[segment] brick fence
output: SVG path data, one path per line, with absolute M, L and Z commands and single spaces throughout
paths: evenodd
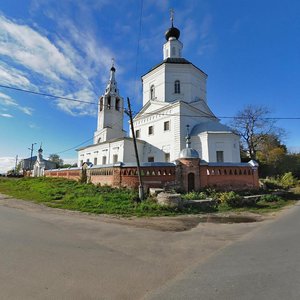
M 258 174 L 257 168 L 247 163 L 232 164 L 216 163 L 211 164 L 202 162 L 198 159 L 179 159 L 176 164 L 170 163 L 144 163 L 141 167 L 141 172 L 144 188 L 147 189 L 151 187 L 176 187 L 186 191 L 195 190 L 199 190 L 205 187 L 209 187 L 227 189 L 250 189 L 259 187 Z M 132 164 L 114 164 L 116 165 L 97 166 L 87 167 L 82 169 L 78 168 L 62 169 L 49 170 L 45 171 L 45 176 L 50 177 L 62 177 L 75 180 L 80 180 L 82 172 L 86 172 L 88 182 L 95 184 L 108 185 L 116 187 L 124 187 L 137 188 L 139 184 L 136 165 Z

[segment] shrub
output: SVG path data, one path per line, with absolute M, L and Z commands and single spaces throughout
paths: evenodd
M 262 196 L 261 195 L 260 201 L 271 202 L 277 202 L 282 200 L 282 198 L 277 195 L 267 194 Z
M 288 189 L 295 186 L 297 183 L 297 179 L 293 176 L 292 172 L 287 172 L 281 176 L 273 177 L 267 177 L 264 181 L 265 184 L 268 189 Z
M 297 184 L 297 179 L 293 176 L 292 172 L 288 172 L 284 174 L 280 177 L 280 184 L 283 188 L 287 189 L 293 187 Z
M 241 207 L 242 205 L 242 197 L 238 194 L 232 191 L 228 192 L 223 192 L 218 194 L 218 199 L 222 202 L 220 203 L 225 203 L 230 206 L 233 207 Z
M 182 198 L 186 200 L 196 200 L 205 199 L 207 198 L 207 194 L 204 192 L 194 192 L 194 191 L 183 195 Z

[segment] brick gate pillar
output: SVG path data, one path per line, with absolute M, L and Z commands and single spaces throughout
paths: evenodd
M 179 158 L 177 162 L 176 171 L 177 178 L 176 178 L 181 187 L 185 192 L 189 192 L 189 185 L 191 188 L 191 182 L 189 183 L 189 174 L 193 174 L 194 175 L 190 177 L 190 181 L 192 177 L 194 178 L 194 184 L 193 182 L 194 187 L 193 190 L 197 191 L 201 188 L 200 181 L 200 159 L 198 158 Z

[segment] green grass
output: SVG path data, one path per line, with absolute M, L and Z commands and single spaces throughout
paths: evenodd
M 221 212 L 249 212 L 261 214 L 278 211 L 284 207 L 290 205 L 291 205 L 295 202 L 292 200 L 286 200 L 282 199 L 276 202 L 258 201 L 256 205 L 253 206 L 234 208 L 225 203 L 223 203 L 218 207 L 218 211 Z
M 160 216 L 197 213 L 201 213 L 201 211 L 195 209 L 185 208 L 181 210 L 165 207 L 159 205 L 151 199 L 146 200 L 139 204 L 134 203 L 133 199 L 137 196 L 136 192 L 132 190 L 123 188 L 119 189 L 106 186 L 96 186 L 92 184 L 82 184 L 75 181 L 58 178 L 34 178 L 6 179 L 2 178 L 0 181 L 0 192 L 20 199 L 29 200 L 38 203 L 42 203 L 51 207 L 100 214 L 112 214 L 126 216 Z
M 280 199 L 272 202 L 268 201 L 260 201 L 254 206 L 250 207 L 232 208 L 226 203 L 222 203 L 217 209 L 201 210 L 194 208 L 189 208 L 177 209 L 165 207 L 159 205 L 151 199 L 146 200 L 139 204 L 134 203 L 133 199 L 137 196 L 136 191 L 123 188 L 119 189 L 106 186 L 96 186 L 92 184 L 82 184 L 75 181 L 59 178 L 28 178 L 14 179 L 0 178 L 0 192 L 20 199 L 29 200 L 37 203 L 41 203 L 54 208 L 66 209 L 99 214 L 110 214 L 126 216 L 169 216 L 183 214 L 196 214 L 208 212 L 222 212 L 233 211 L 237 212 L 248 211 L 258 213 L 264 213 L 278 210 L 294 201 L 290 199 L 299 199 L 300 195 L 293 193 L 289 195 L 284 199 Z M 192 198 L 201 196 L 189 194 L 186 198 Z

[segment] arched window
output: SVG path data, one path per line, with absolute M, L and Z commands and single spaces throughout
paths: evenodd
M 151 100 L 155 98 L 155 89 L 154 85 L 151 85 L 150 90 L 150 98 Z
M 101 96 L 100 101 L 100 111 L 104 110 L 103 109 L 103 99 Z
M 115 107 L 116 110 L 119 111 L 120 111 L 120 99 L 118 98 L 116 98 Z
M 178 80 L 176 80 L 174 84 L 174 93 L 176 94 L 180 94 L 180 81 Z
M 101 143 L 101 138 L 102 137 L 98 138 L 98 143 Z
M 108 96 L 107 101 L 107 108 L 110 109 L 111 107 L 111 98 L 112 97 Z

